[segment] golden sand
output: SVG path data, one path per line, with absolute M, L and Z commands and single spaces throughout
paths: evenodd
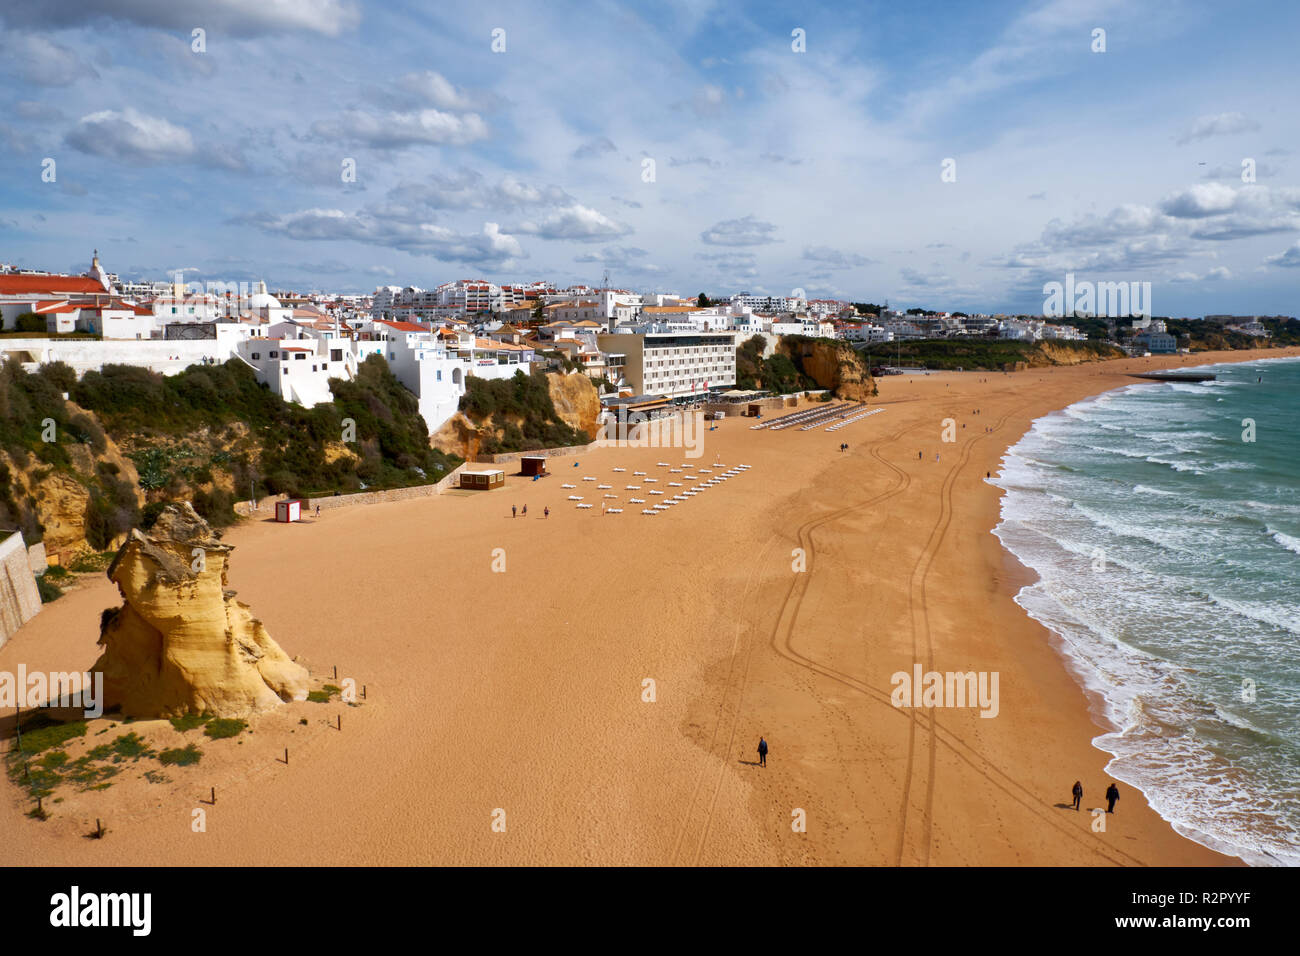
M 108 790 L 68 795 L 45 823 L 23 817 L 30 803 L 9 783 L 0 806 L 0 864 L 585 864 L 1186 865 L 1236 862 L 1180 837 L 1128 786 L 1104 833 L 1093 833 L 1088 808 L 1100 805 L 1108 757 L 1089 743 L 1101 731 L 1047 633 L 1011 600 L 1029 578 L 992 536 L 1000 491 L 984 479 L 1037 416 L 1131 381 L 1125 372 L 1253 357 L 1237 352 L 1004 373 L 950 373 L 881 379 L 881 412 L 836 432 L 752 431 L 749 420 L 727 420 L 706 435 L 702 458 L 687 460 L 680 449 L 604 449 L 555 463 L 556 476 L 536 482 L 510 476 L 506 489 L 335 510 L 295 526 L 252 520 L 233 530 L 231 584 L 285 650 L 310 662 L 316 683 L 349 676 L 368 690 L 363 706 L 299 703 L 256 721 L 239 742 L 190 736 L 205 752 L 199 766 L 169 769 L 167 783 L 145 782 L 146 761 L 127 767 Z M 74 670 L 95 660 L 100 609 L 120 603 L 108 580 L 92 580 L 45 609 L 0 651 L 0 670 Z M 890 675 L 918 663 L 937 671 L 999 671 L 1001 711 L 991 720 L 972 709 L 902 710 L 890 704 Z M 625 499 L 682 478 L 655 463 L 710 465 L 716 459 L 753 468 L 651 519 Z M 614 486 L 623 514 L 600 515 L 601 494 L 584 474 Z M 1067 809 L 1074 779 L 1084 782 L 1084 813 Z M 625 492 L 634 469 L 661 481 Z M 103 840 L 83 839 L 98 817 L 111 829 Z M 957 442 L 941 443 L 942 420 L 958 422 Z M 767 768 L 756 767 L 759 735 L 771 744 Z M 206 832 L 192 831 L 194 809 L 205 811 Z M 580 494 L 597 508 L 578 511 L 567 495 Z M 141 732 L 182 737 L 156 721 Z M 528 506 L 528 518 L 510 518 L 511 504 Z M 793 570 L 802 548 L 807 571 Z

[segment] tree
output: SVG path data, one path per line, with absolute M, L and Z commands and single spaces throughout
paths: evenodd
M 31 312 L 26 312 L 17 316 L 15 320 L 15 329 L 24 332 L 29 332 L 44 333 L 47 329 L 47 323 L 44 317 Z
M 698 296 L 697 304 L 699 308 L 706 308 L 710 307 L 711 303 L 708 297 L 702 291 Z

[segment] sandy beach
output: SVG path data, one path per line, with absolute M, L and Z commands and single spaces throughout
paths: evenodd
M 751 431 L 750 420 L 721 421 L 695 460 L 672 448 L 607 448 L 553 463 L 555 475 L 538 482 L 508 476 L 506 489 L 335 510 L 295 526 L 253 519 L 231 530 L 231 584 L 288 654 L 302 656 L 319 682 L 348 677 L 367 688 L 362 705 L 296 703 L 252 722 L 252 735 L 203 743 L 204 759 L 153 784 L 129 768 L 105 791 L 68 794 L 45 823 L 24 817 L 31 804 L 8 782 L 0 806 L 0 862 L 7 865 L 578 864 L 647 865 L 1231 865 L 1238 862 L 1177 835 L 1129 786 L 1100 834 L 1088 809 L 1102 804 L 1107 756 L 1090 744 L 1102 729 L 1047 633 L 1012 600 L 1029 577 L 993 536 L 1001 493 L 984 478 L 1037 417 L 1133 380 L 1128 372 L 1299 354 L 1295 349 L 1136 359 L 1008 374 L 967 372 L 881 378 L 878 413 L 838 431 Z M 100 610 L 120 603 L 115 586 L 100 577 L 48 606 L 0 650 L 0 670 L 75 670 L 94 662 Z M 988 720 L 971 708 L 909 709 L 892 705 L 890 676 L 919 662 L 925 670 L 999 672 L 999 714 Z M 713 461 L 752 468 L 652 519 L 625 499 L 682 480 L 659 462 L 713 469 Z M 583 475 L 613 486 L 622 515 L 599 514 L 600 493 Z M 1074 780 L 1084 783 L 1083 812 L 1068 807 Z M 83 838 L 98 817 L 111 829 L 102 841 Z M 766 769 L 756 766 L 759 735 L 771 744 Z M 634 469 L 659 482 L 630 493 Z M 940 441 L 945 418 L 956 420 L 956 442 Z M 205 810 L 206 831 L 193 832 L 194 809 Z M 578 511 L 568 495 L 579 494 L 598 508 Z M 511 519 L 511 505 L 527 505 L 528 517 Z

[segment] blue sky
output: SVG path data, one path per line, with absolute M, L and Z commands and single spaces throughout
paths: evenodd
M 125 276 L 231 282 L 264 278 L 273 287 L 365 292 L 380 284 L 432 286 L 451 278 L 598 283 L 607 268 L 614 286 L 650 291 L 791 293 L 972 311 L 1041 311 L 1045 281 L 1150 281 L 1155 314 L 1300 312 L 1300 142 L 1299 4 L 1056 0 L 1052 2 L 792 4 L 762 3 L 369 3 L 358 0 L 0 0 L 0 262 L 81 272 L 96 246 L 106 267 Z M 956 181 L 942 181 L 943 160 L 955 160 Z M 1105 52 L 1092 52 L 1094 29 L 1105 30 Z M 1242 182 L 1242 160 L 1254 161 L 1255 182 Z M 193 52 L 192 30 L 202 28 L 206 50 Z M 356 182 L 343 182 L 344 161 L 355 162 Z M 794 29 L 804 31 L 806 50 L 792 50 Z M 504 31 L 504 52 L 492 51 L 495 30 Z

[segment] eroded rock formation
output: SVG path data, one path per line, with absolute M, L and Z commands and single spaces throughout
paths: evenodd
M 283 701 L 305 699 L 308 691 L 308 670 L 289 658 L 227 585 L 227 568 L 232 546 L 221 543 L 188 502 L 168 505 L 148 534 L 133 529 L 106 572 L 125 600 L 121 609 L 105 611 L 99 643 L 105 649 L 92 670 L 104 672 L 106 706 L 120 705 L 125 716 L 168 717 L 205 712 L 224 717 L 241 717 L 277 706 Z

